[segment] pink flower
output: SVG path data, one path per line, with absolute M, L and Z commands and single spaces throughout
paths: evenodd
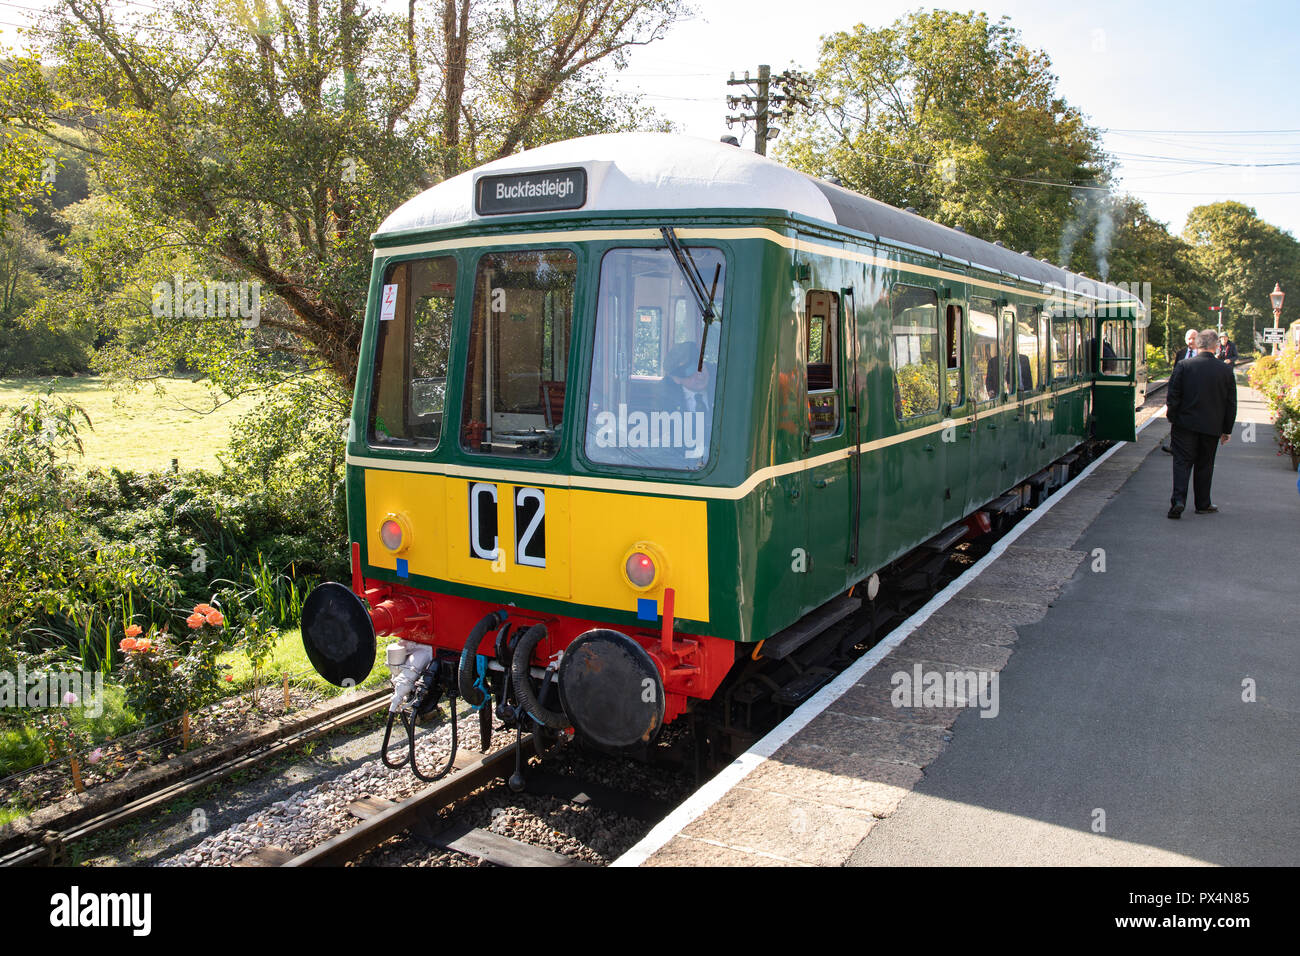
M 74 705 L 78 702 L 78 698 L 76 694 L 70 691 L 63 696 L 62 700 L 64 705 L 70 707 Z
M 97 748 L 88 755 L 87 759 L 90 764 L 97 764 L 104 756 L 102 748 Z

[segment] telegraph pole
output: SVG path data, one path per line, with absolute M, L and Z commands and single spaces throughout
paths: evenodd
M 741 110 L 740 115 L 727 115 L 726 122 L 729 129 L 737 122 L 746 125 L 752 122 L 755 126 L 755 153 L 766 156 L 767 142 L 779 135 L 780 129 L 772 124 L 772 120 L 782 120 L 792 116 L 796 106 L 808 107 L 808 93 L 810 83 L 807 77 L 793 70 L 787 70 L 775 77 L 771 75 L 770 65 L 759 65 L 757 78 L 753 80 L 747 70 L 742 78 L 737 78 L 733 72 L 726 85 L 747 87 L 746 92 L 740 95 L 727 94 L 726 101 L 729 110 Z M 781 89 L 781 93 L 771 94 L 773 84 Z
M 1174 358 L 1173 352 L 1170 351 L 1170 346 L 1174 344 L 1169 339 L 1169 293 L 1165 293 L 1165 358 L 1166 362 Z

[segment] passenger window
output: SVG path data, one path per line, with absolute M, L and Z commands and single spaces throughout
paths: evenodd
M 368 442 L 378 445 L 436 447 L 442 431 L 451 333 L 455 308 L 456 260 L 450 256 L 397 263 L 388 269 L 382 285 L 368 430 Z
M 1001 349 L 1004 360 L 1002 365 L 1003 369 L 1004 394 L 1011 395 L 1015 393 L 1015 376 L 1016 356 L 1014 339 L 1015 315 L 1010 309 L 1002 311 L 1002 330 Z
M 1072 373 L 1072 355 L 1071 342 L 1073 323 L 1060 319 L 1051 319 L 1053 381 L 1064 381 L 1069 379 Z
M 896 286 L 893 291 L 891 339 L 891 360 L 894 373 L 895 409 L 899 421 L 937 411 L 939 407 L 939 373 L 940 351 L 938 320 L 938 296 L 934 290 L 905 286 Z
M 989 299 L 971 298 L 970 303 L 970 321 L 973 349 L 971 363 L 971 392 L 976 402 L 983 403 L 996 400 L 998 391 L 998 335 L 995 303 Z
M 1017 389 L 1022 392 L 1033 390 L 1041 383 L 1041 375 L 1038 366 L 1039 346 L 1037 318 L 1037 309 L 1019 304 L 1016 308 L 1017 316 Z
M 839 295 L 828 291 L 812 290 L 807 294 L 806 309 L 806 377 L 809 413 L 810 433 L 814 438 L 831 434 L 837 431 L 839 424 L 837 397 L 838 377 L 838 333 Z
M 1049 315 L 1039 308 L 1035 308 L 1035 325 L 1039 331 L 1039 354 L 1038 358 L 1039 374 L 1038 382 L 1040 389 L 1045 388 L 1052 377 L 1051 364 L 1051 340 Z
M 946 312 L 946 338 L 947 358 L 946 362 L 947 382 L 947 401 L 951 407 L 959 407 L 965 403 L 963 358 L 964 348 L 964 316 L 962 306 L 954 304 L 948 304 Z

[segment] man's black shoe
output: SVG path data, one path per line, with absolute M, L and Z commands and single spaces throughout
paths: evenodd
M 1173 454 L 1171 447 L 1165 444 L 1160 445 L 1160 450 L 1168 454 Z
M 1167 516 L 1171 519 L 1179 519 L 1184 509 L 1185 505 L 1181 503 L 1175 503 L 1170 509 Z
M 1211 514 L 1216 513 L 1220 510 L 1215 506 L 1211 505 L 1205 508 L 1199 508 L 1195 509 L 1195 514 Z

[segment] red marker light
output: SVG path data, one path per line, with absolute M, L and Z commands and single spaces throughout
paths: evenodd
M 383 546 L 390 551 L 395 552 L 401 548 L 403 543 L 403 531 L 400 523 L 393 519 L 387 519 L 382 524 L 380 530 L 380 536 Z
M 639 588 L 647 588 L 652 585 L 657 575 L 657 569 L 652 558 L 643 552 L 635 552 L 627 560 L 625 566 L 625 572 L 628 579 L 633 585 Z

